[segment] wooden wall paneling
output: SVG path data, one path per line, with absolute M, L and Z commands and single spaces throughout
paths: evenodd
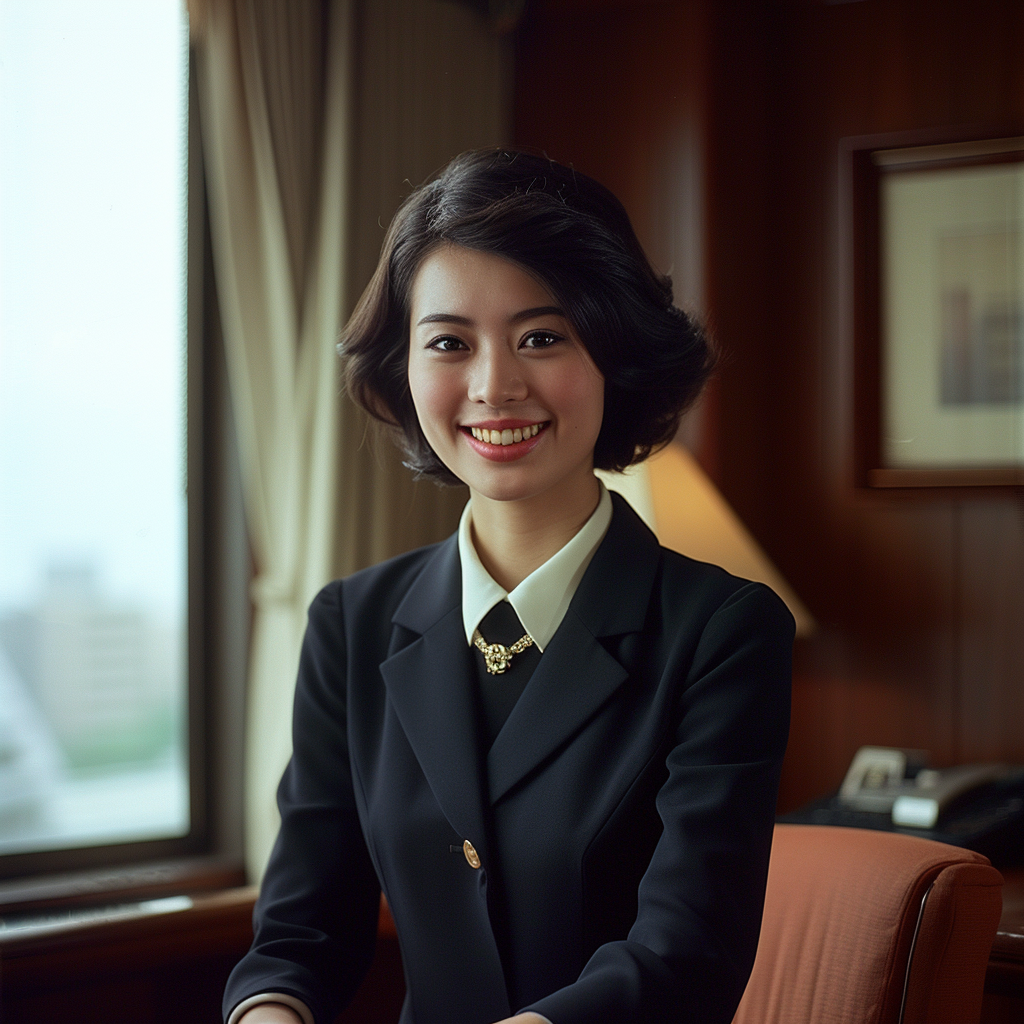
M 958 761 L 997 760 L 1024 764 L 1024 490 L 1004 495 L 988 494 L 960 501 L 958 512 L 958 573 L 960 578 L 957 665 L 960 686 L 957 705 L 958 727 Z
M 825 119 L 820 84 L 831 58 L 799 45 L 800 24 L 781 5 L 773 10 L 770 89 L 766 102 L 769 119 L 764 172 L 768 197 L 767 235 L 758 272 L 765 278 L 769 325 L 764 345 L 774 373 L 762 385 L 774 390 L 772 407 L 764 425 L 760 451 L 739 439 L 727 448 L 727 458 L 741 460 L 733 475 L 739 479 L 756 458 L 771 486 L 766 495 L 770 513 L 761 520 L 759 537 L 819 622 L 818 638 L 796 643 L 796 664 L 802 665 L 823 644 L 833 662 L 837 651 L 854 649 L 833 627 L 837 620 L 836 607 L 843 602 L 841 562 L 844 546 L 837 537 L 836 522 L 822 510 L 835 504 L 834 480 L 843 479 L 843 409 L 832 390 L 841 391 L 844 368 L 835 366 L 822 336 L 835 322 L 825 305 L 833 277 L 834 242 L 822 212 L 828 209 L 827 181 L 818 165 L 820 139 Z M 790 61 L 806 60 L 798 80 Z M 729 116 L 722 117 L 719 130 L 728 131 Z M 762 499 L 756 491 L 748 500 L 756 505 Z
M 715 3 L 710 39 L 706 154 L 706 291 L 709 319 L 724 358 L 716 382 L 714 418 L 708 429 L 716 438 L 717 460 L 709 472 L 752 533 L 775 555 L 769 536 L 777 522 L 778 494 L 772 472 L 788 415 L 785 353 L 789 340 L 789 325 L 781 326 L 775 313 L 768 265 L 775 256 L 771 232 L 776 183 L 773 166 L 777 151 L 771 120 L 776 78 L 770 56 L 776 46 L 775 21 L 765 4 Z
M 693 256 L 673 251 L 687 241 L 679 236 L 695 214 L 684 209 L 693 196 L 680 188 L 680 177 L 697 173 L 690 165 L 700 144 L 705 50 L 703 45 L 705 3 L 539 3 L 532 5 L 517 38 L 514 117 L 514 143 L 544 151 L 554 159 L 573 165 L 604 183 L 622 200 L 647 251 L 662 271 L 680 270 Z
M 838 786 L 854 753 L 861 745 L 888 745 L 928 749 L 939 764 L 957 761 L 954 660 L 956 611 L 954 565 L 949 556 L 954 534 L 948 509 L 920 510 L 906 502 L 870 510 L 861 521 L 835 526 L 829 549 L 821 551 L 823 568 L 834 580 L 834 594 L 814 607 L 821 627 L 815 638 L 796 644 L 793 718 L 780 798 L 781 809 L 791 809 Z

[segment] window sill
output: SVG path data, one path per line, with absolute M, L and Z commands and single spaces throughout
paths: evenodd
M 194 857 L 53 875 L 45 875 L 0 881 L 0 919 L 53 910 L 94 905 L 109 905 L 186 894 L 206 893 L 245 886 L 243 866 L 233 861 L 214 857 Z

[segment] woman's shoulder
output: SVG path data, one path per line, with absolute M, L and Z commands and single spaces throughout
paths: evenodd
M 457 545 L 454 534 L 446 540 L 409 551 L 331 582 L 324 586 L 313 601 L 313 606 L 343 607 L 348 615 L 362 608 L 370 609 L 378 617 L 387 610 L 388 617 L 409 589 L 430 564 L 444 558 Z
M 681 608 L 687 605 L 707 621 L 720 617 L 744 619 L 786 632 L 794 627 L 792 615 L 786 605 L 771 587 L 764 583 L 734 575 L 717 565 L 697 560 L 670 549 L 661 547 L 661 598 L 663 603 Z
M 663 629 L 677 636 L 700 635 L 709 624 L 729 622 L 739 629 L 763 628 L 783 637 L 793 629 L 792 616 L 784 603 L 768 585 L 734 575 L 719 566 L 692 558 L 659 544 L 654 534 L 627 502 L 613 495 L 616 517 L 606 539 L 606 562 L 600 566 L 602 583 L 613 577 L 622 580 L 628 572 L 627 590 L 636 598 L 649 594 L 658 609 L 651 621 L 664 624 Z

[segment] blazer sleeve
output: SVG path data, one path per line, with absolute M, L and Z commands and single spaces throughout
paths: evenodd
M 329 1021 L 354 994 L 373 957 L 381 892 L 359 823 L 348 756 L 345 680 L 346 650 L 338 584 L 325 588 L 312 603 L 300 659 L 293 714 L 293 753 L 277 791 L 282 824 L 269 861 L 254 914 L 255 940 L 249 953 L 233 970 L 226 988 L 223 1006 L 225 1019 L 241 1001 L 259 992 L 288 993 L 307 1005 L 316 1021 Z
M 691 660 L 682 655 L 674 669 L 670 652 L 665 671 L 676 671 L 682 680 L 666 762 L 667 776 L 655 799 L 663 830 L 639 887 L 636 919 L 625 940 L 605 943 L 593 953 L 577 981 L 527 1006 L 556 1024 L 669 1020 L 730 1023 L 752 968 L 760 927 L 781 764 L 788 735 L 794 626 L 792 616 L 772 591 L 760 584 L 746 584 L 726 599 L 707 621 Z

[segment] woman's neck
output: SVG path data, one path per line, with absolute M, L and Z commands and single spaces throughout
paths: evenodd
M 547 493 L 514 501 L 497 501 L 472 492 L 472 539 L 480 560 L 495 581 L 509 592 L 571 540 L 594 512 L 600 499 L 600 486 L 591 471 L 579 487 L 561 489 L 558 494 Z

